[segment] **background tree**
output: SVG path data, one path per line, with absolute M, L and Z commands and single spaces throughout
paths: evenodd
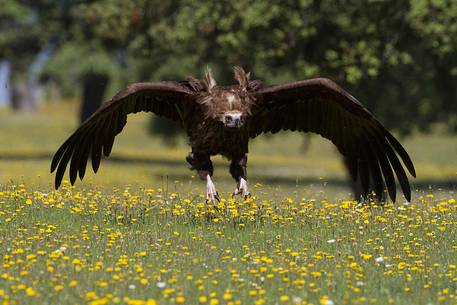
M 37 61 L 42 59 L 38 54 L 51 42 L 53 35 L 53 24 L 51 16 L 59 9 L 48 1 L 43 0 L 31 1 L 7 0 L 0 0 L 0 58 L 7 62 L 11 65 L 12 75 L 12 94 L 12 105 L 15 110 L 32 110 L 36 108 L 37 99 L 32 87 L 32 83 L 36 80 L 38 76 L 35 70 Z
M 451 132 L 457 130 L 457 39 L 457 2 L 450 0 L 410 0 L 361 1 L 304 0 L 300 1 L 281 0 L 263 1 L 259 0 L 219 1 L 187 0 L 160 1 L 156 0 L 106 0 L 52 1 L 0 0 L 2 5 L 0 16 L 0 56 L 12 62 L 15 79 L 19 80 L 28 74 L 28 68 L 38 52 L 53 40 L 58 41 L 58 49 L 46 68 L 45 79 L 55 79 L 64 95 L 82 97 L 82 121 L 100 105 L 106 92 L 114 93 L 127 83 L 138 81 L 183 79 L 204 69 L 207 65 L 211 66 L 221 84 L 232 83 L 232 65 L 241 65 L 267 83 L 283 82 L 319 76 L 332 78 L 355 95 L 391 129 L 405 136 L 416 130 L 427 131 L 439 123 Z M 177 130 L 155 118 L 152 129 L 172 140 Z

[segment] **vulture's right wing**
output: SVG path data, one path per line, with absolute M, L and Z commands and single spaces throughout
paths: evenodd
M 138 83 L 131 85 L 125 90 L 120 92 L 109 101 L 105 103 L 72 134 L 62 145 L 54 155 L 51 166 L 51 172 L 57 169 L 55 184 L 56 189 L 60 186 L 66 167 L 70 161 L 70 181 L 73 185 L 79 172 L 80 180 L 84 177 L 86 165 L 90 155 L 94 172 L 98 170 L 102 154 L 109 156 L 113 145 L 115 136 L 121 132 L 127 121 L 127 114 L 143 111 L 150 112 L 171 119 L 183 125 L 187 117 L 196 107 L 194 92 L 186 86 L 176 82 L 152 82 L 150 83 Z
M 408 179 L 399 157 L 411 175 L 415 177 L 415 171 L 413 163 L 403 147 L 395 138 L 361 103 L 331 80 L 323 78 L 317 78 L 280 85 L 267 86 L 258 90 L 253 93 L 256 100 L 256 106 L 249 124 L 250 137 L 254 138 L 260 134 L 269 132 L 275 133 L 281 130 L 287 130 L 317 133 L 333 142 L 350 163 L 350 171 L 354 180 L 360 179 L 363 187 L 363 193 L 366 197 L 370 191 L 370 180 L 373 184 L 376 194 L 380 197 L 386 187 L 392 200 L 395 201 L 396 194 L 395 173 L 405 196 L 408 202 L 412 196 Z

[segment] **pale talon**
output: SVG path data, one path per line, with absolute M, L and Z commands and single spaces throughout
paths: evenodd
M 240 194 L 241 194 L 244 199 L 247 199 L 250 195 L 249 190 L 248 192 L 247 182 L 244 178 L 240 178 L 239 182 L 237 183 L 237 187 L 233 193 L 232 196 L 234 196 Z
M 212 202 L 214 206 L 217 199 L 218 203 L 220 201 L 220 197 L 218 193 L 212 180 L 211 179 L 210 175 L 207 175 L 206 195 L 206 202 Z

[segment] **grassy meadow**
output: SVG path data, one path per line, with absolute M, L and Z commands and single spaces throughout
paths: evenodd
M 215 157 L 215 183 L 224 198 L 215 209 L 204 202 L 204 186 L 188 168 L 184 159 L 189 150 L 184 139 L 180 139 L 176 147 L 165 147 L 161 140 L 147 135 L 148 115 L 131 116 L 125 130 L 115 141 L 112 158 L 103 161 L 98 174 L 94 175 L 88 170 L 84 181 L 78 181 L 75 187 L 65 184 L 57 192 L 53 188 L 53 175 L 49 174 L 50 159 L 57 148 L 76 127 L 77 105 L 73 103 L 48 103 L 39 112 L 18 114 L 0 110 L 0 304 L 129 304 L 133 305 L 172 304 L 323 304 L 457 304 L 457 138 L 437 132 L 430 136 L 418 134 L 402 141 L 416 165 L 418 179 L 413 181 L 414 190 L 411 204 L 399 196 L 396 204 L 358 206 L 351 198 L 343 169 L 332 145 L 316 136 L 311 138 L 309 146 L 304 153 L 304 136 L 297 134 L 285 134 L 256 139 L 250 148 L 248 174 L 252 197 L 245 201 L 229 196 L 235 186 L 228 172 L 228 161 Z

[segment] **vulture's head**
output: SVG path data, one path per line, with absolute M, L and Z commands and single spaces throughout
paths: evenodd
M 239 67 L 235 67 L 235 78 L 238 82 L 238 85 L 229 86 L 225 87 L 217 85 L 212 75 L 211 70 L 207 69 L 204 78 L 200 81 L 201 87 L 200 102 L 204 107 L 206 118 L 220 122 L 227 128 L 238 128 L 242 127 L 250 113 L 255 100 L 251 92 L 260 85 L 260 81 L 249 81 L 249 73 L 245 73 L 243 69 Z

